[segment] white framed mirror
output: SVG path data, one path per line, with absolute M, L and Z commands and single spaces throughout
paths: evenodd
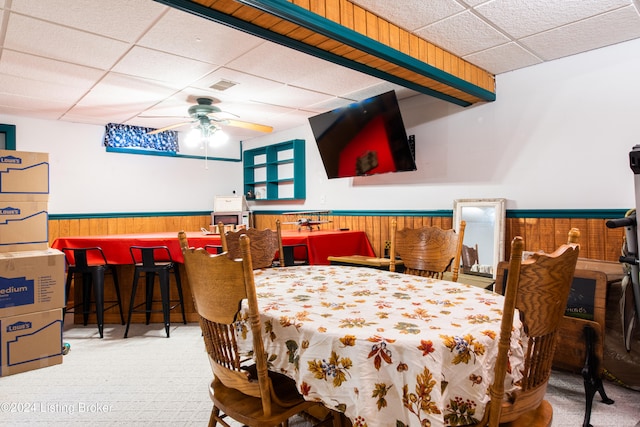
M 470 274 L 495 278 L 497 264 L 504 259 L 505 219 L 506 212 L 505 205 L 506 199 L 496 198 L 498 199 L 454 199 L 453 222 L 456 231 L 459 231 L 460 223 L 463 219 L 466 223 L 463 241 L 463 253 L 461 259 L 461 273 Z

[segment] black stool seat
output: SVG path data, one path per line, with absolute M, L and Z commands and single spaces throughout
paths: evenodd
M 135 267 L 128 316 L 124 336 L 127 338 L 133 311 L 146 313 L 146 324 L 149 325 L 151 313 L 156 312 L 162 312 L 165 326 L 166 336 L 170 337 L 170 311 L 179 306 L 181 307 L 183 323 L 187 324 L 180 276 L 177 264 L 173 260 L 167 246 L 130 246 L 130 252 Z M 145 275 L 145 302 L 135 305 L 135 299 L 138 283 L 141 273 Z M 177 301 L 170 298 L 170 272 L 174 273 L 178 296 Z M 158 276 L 160 288 L 161 300 L 154 300 L 154 288 L 156 275 Z M 161 303 L 162 309 L 154 309 L 154 303 Z
M 86 327 L 88 321 L 88 317 L 91 312 L 92 292 L 94 300 L 95 310 L 100 338 L 103 338 L 104 311 L 118 305 L 122 324 L 124 324 L 124 319 L 121 301 L 120 290 L 115 266 L 108 263 L 101 247 L 86 247 L 84 248 L 62 248 L 67 264 L 67 276 L 65 290 L 65 306 L 64 313 L 75 313 L 77 308 L 82 306 L 83 322 Z M 80 274 L 82 278 L 82 302 L 74 302 L 74 306 L 69 309 L 66 309 L 72 281 L 76 274 Z M 104 279 L 107 272 L 112 274 L 116 297 L 116 301 L 104 301 Z M 111 304 L 105 308 L 105 303 Z

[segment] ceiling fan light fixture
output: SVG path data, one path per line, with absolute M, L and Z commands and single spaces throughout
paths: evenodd
M 216 90 L 220 91 L 224 91 L 238 84 L 236 83 L 228 80 L 222 79 L 210 86 L 210 88 Z

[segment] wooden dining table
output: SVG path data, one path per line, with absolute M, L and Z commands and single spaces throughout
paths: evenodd
M 295 380 L 300 391 L 308 400 L 321 401 L 326 407 L 343 412 L 355 426 L 435 426 L 472 424 L 481 419 L 489 400 L 488 389 L 493 380 L 504 297 L 476 286 L 361 267 L 332 265 L 328 266 L 302 266 L 256 270 L 254 275 L 263 329 L 263 339 L 270 369 L 286 374 Z M 511 342 L 510 370 L 505 381 L 506 391 L 515 389 L 523 365 L 522 326 L 516 314 Z M 241 348 L 251 343 L 250 326 L 240 319 L 237 327 L 244 332 Z

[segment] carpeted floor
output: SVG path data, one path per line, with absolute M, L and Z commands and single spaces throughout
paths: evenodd
M 0 385 L 0 425 L 16 426 L 120 425 L 135 426 L 201 426 L 207 424 L 211 408 L 208 390 L 211 374 L 198 324 L 172 325 L 171 336 L 168 340 L 160 323 L 148 326 L 136 324 L 132 326 L 127 339 L 123 339 L 124 326 L 106 325 L 104 339 L 99 339 L 95 325 L 86 326 L 70 325 L 64 331 L 64 341 L 70 343 L 71 351 L 65 356 L 63 364 L 1 378 Z M 554 427 L 576 427 L 582 425 L 584 414 L 584 396 L 581 376 L 554 371 L 546 397 L 554 407 Z M 606 393 L 616 402 L 612 405 L 605 405 L 595 398 L 591 421 L 592 426 L 640 427 L 640 393 L 605 382 Z M 302 427 L 305 423 L 300 421 L 291 425 Z

